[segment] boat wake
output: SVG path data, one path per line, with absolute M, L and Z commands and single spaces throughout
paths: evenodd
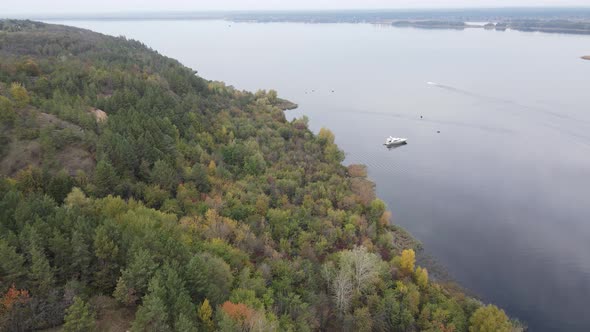
M 511 113 L 513 116 L 528 117 L 536 115 L 543 115 L 546 117 L 534 117 L 536 122 L 544 126 L 575 138 L 578 140 L 583 140 L 585 144 L 590 144 L 590 137 L 572 132 L 563 128 L 569 128 L 572 121 L 577 123 L 581 123 L 585 125 L 589 125 L 590 121 L 570 116 L 571 115 L 556 112 L 539 107 L 522 104 L 516 101 L 490 96 L 483 95 L 466 90 L 457 88 L 450 86 L 429 81 L 426 84 L 455 93 L 464 95 L 478 100 L 484 102 L 506 106 L 510 107 L 511 110 L 515 109 L 520 111 L 523 113 Z
M 488 96 L 481 95 L 465 90 L 442 84 L 437 83 L 429 81 L 427 85 L 433 86 L 438 88 L 450 91 L 468 96 L 478 99 L 487 100 L 485 101 L 505 102 L 509 102 L 503 100 L 492 98 L 494 97 L 486 97 Z
M 538 113 L 542 113 L 553 117 L 562 119 L 573 120 L 579 122 L 584 122 L 588 123 L 588 121 L 583 120 L 572 117 L 565 114 L 555 112 L 539 107 L 525 105 L 515 101 L 496 97 L 483 95 L 475 93 L 470 91 L 432 82 L 427 82 L 427 84 L 433 86 L 453 92 L 461 94 L 486 102 L 507 105 L 515 107 L 519 109 Z

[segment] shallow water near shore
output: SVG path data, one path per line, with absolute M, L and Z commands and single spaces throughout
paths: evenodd
M 442 264 L 458 282 L 488 302 L 495 303 L 526 322 L 533 331 L 590 331 L 587 303 L 590 296 L 590 63 L 579 58 L 589 52 L 590 36 L 481 30 L 425 30 L 356 24 L 234 23 L 218 21 L 65 21 L 54 22 L 136 39 L 198 71 L 205 78 L 223 81 L 240 89 L 276 89 L 280 96 L 299 104 L 299 109 L 287 112 L 289 118 L 307 115 L 313 130 L 328 126 L 335 134 L 337 143 L 346 153 L 346 163 L 362 163 L 368 166 L 369 176 L 376 182 L 378 194 L 393 212 L 393 221 L 405 228 L 424 244 L 425 251 Z M 382 144 L 389 135 L 408 138 L 408 145 L 388 150 Z

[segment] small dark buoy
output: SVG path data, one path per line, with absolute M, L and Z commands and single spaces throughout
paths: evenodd
M 420 118 L 422 119 L 423 117 L 421 114 Z
M 437 131 L 437 133 L 440 133 L 440 131 Z
M 333 93 L 334 93 L 334 90 L 330 91 Z

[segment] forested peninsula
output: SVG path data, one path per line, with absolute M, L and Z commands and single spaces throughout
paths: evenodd
M 0 20 L 0 331 L 60 330 L 69 331 L 520 331 L 522 327 L 494 305 L 486 305 L 453 288 L 429 279 L 427 269 L 415 265 L 416 242 L 393 222 L 361 165 L 342 166 L 344 154 L 339 150 L 330 131 L 324 128 L 316 135 L 309 130 L 306 118 L 287 121 L 282 108 L 296 106 L 280 99 L 274 91 L 245 92 L 198 76 L 196 72 L 136 41 L 102 35 L 86 30 L 29 21 Z

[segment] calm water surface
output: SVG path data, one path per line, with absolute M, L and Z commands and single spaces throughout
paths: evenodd
M 172 21 L 120 22 L 68 21 L 62 23 L 136 39 L 198 71 L 205 78 L 224 81 L 241 89 L 277 89 L 281 96 L 299 103 L 300 109 L 288 113 L 289 117 L 309 116 L 311 129 L 330 127 L 347 156 L 346 163 L 367 163 L 370 177 L 377 183 L 378 195 L 386 201 L 394 216 L 394 221 L 407 229 L 424 244 L 426 250 L 445 266 L 459 283 L 479 295 L 485 301 L 497 304 L 528 323 L 532 331 L 590 331 L 590 271 L 590 61 L 579 60 L 580 55 L 590 54 L 590 36 L 474 30 L 459 31 L 407 29 L 349 24 L 233 23 L 217 21 Z M 388 151 L 381 144 L 388 135 L 409 137 L 409 145 Z

